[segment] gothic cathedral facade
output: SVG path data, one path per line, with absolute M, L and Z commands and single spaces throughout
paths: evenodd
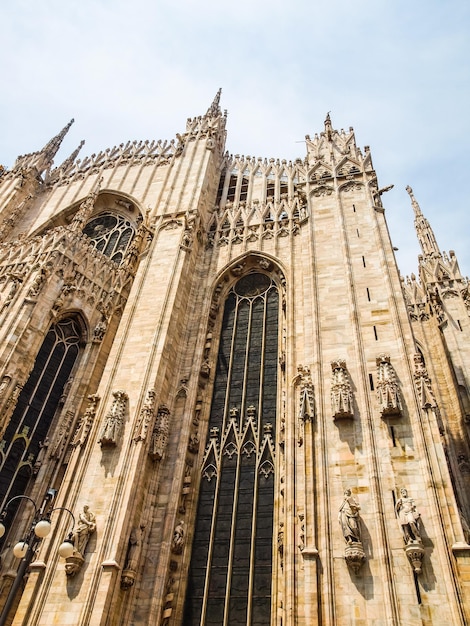
M 79 148 L 59 166 L 52 164 L 70 124 L 41 150 L 21 157 L 0 175 L 0 516 L 6 530 L 1 547 L 0 604 L 5 606 L 2 623 L 21 625 L 165 626 L 462 625 L 470 622 L 470 397 L 470 289 L 453 252 L 443 253 L 410 187 L 409 191 L 420 248 L 418 277 L 400 278 L 386 223 L 383 196 L 368 147 L 360 151 L 352 129 L 336 131 L 328 115 L 322 132 L 306 139 L 306 153 L 294 162 L 231 155 L 225 152 L 226 116 L 220 109 L 220 91 L 205 114 L 188 120 L 185 131 L 173 141 L 130 142 L 79 160 Z M 43 517 L 51 521 L 51 533 L 39 541 L 34 527 Z M 20 539 L 29 545 L 17 559 L 10 548 Z

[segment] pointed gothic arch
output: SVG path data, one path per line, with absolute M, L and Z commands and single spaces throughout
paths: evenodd
M 276 428 L 279 391 L 279 355 L 281 342 L 283 273 L 274 262 L 261 255 L 251 253 L 241 257 L 231 264 L 219 278 L 218 285 L 226 285 L 219 294 L 222 300 L 220 337 L 216 373 L 213 387 L 206 449 L 201 467 L 200 489 L 186 597 L 184 623 L 188 626 L 207 626 L 211 624 L 252 624 L 267 625 L 271 623 L 273 549 L 273 534 L 275 511 Z
M 40 451 L 41 445 L 50 434 L 50 428 L 59 405 L 66 383 L 77 366 L 85 336 L 85 323 L 78 314 L 70 314 L 52 323 L 37 354 L 33 368 L 20 394 L 1 443 L 2 453 L 0 468 L 0 509 L 12 497 L 25 493 L 33 469 L 34 461 Z M 13 515 L 14 511 L 10 508 L 9 515 Z

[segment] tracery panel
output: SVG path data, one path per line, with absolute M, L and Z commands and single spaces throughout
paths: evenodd
M 187 593 L 184 621 L 185 626 L 230 626 L 267 625 L 271 623 L 271 591 L 273 539 L 275 427 L 276 422 L 279 300 L 277 286 L 267 275 L 255 271 L 240 279 L 231 290 L 225 303 L 209 426 L 210 431 L 203 461 L 199 501 Z
M 24 492 L 36 457 L 40 448 L 40 442 L 46 438 L 65 385 L 70 376 L 79 353 L 79 345 L 81 338 L 81 331 L 77 319 L 66 318 L 51 326 L 37 355 L 33 369 L 19 397 L 2 442 L 2 455 L 0 469 L 0 504 L 4 504 L 9 498 Z

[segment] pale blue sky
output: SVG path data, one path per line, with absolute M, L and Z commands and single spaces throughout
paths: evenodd
M 228 110 L 228 151 L 240 154 L 291 159 L 305 156 L 303 137 L 321 131 L 326 112 L 330 110 L 334 128 L 354 127 L 358 146 L 370 145 L 380 185 L 396 185 L 383 199 L 401 273 L 416 272 L 418 248 L 413 229 L 413 216 L 405 186 L 409 184 L 435 231 L 442 250 L 455 249 L 463 274 L 470 274 L 468 172 L 470 168 L 467 144 L 470 127 L 470 2 L 461 0 L 374 0 L 290 0 L 241 0 L 230 2 L 210 0 L 92 0 L 15 0 L 2 7 L 0 34 L 3 49 L 1 71 L 3 88 L 0 100 L 0 162 L 11 167 L 17 155 L 39 149 L 74 116 L 75 121 L 59 156 L 65 158 L 83 138 L 86 142 L 81 157 L 131 139 L 170 139 L 184 128 L 187 117 L 204 113 L 219 87 L 223 87 L 222 106 Z

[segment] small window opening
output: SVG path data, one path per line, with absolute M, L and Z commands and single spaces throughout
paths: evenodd
M 227 195 L 227 200 L 230 201 L 234 201 L 237 182 L 237 176 L 231 175 L 230 177 L 228 190 Z
M 379 340 L 378 339 L 377 329 L 375 325 L 373 327 L 374 332 L 375 340 Z
M 370 293 L 369 288 L 366 288 L 368 301 L 370 301 L 371 300 L 370 295 Z
M 371 391 L 375 390 L 374 389 L 374 385 L 373 376 L 370 372 L 369 374 L 369 382 Z
M 240 192 L 240 201 L 246 201 L 248 193 L 248 188 L 249 180 L 245 175 L 242 179 L 241 187 Z
M 363 267 L 366 267 L 365 257 L 363 255 L 362 257 Z
M 393 447 L 396 447 L 396 442 L 395 431 L 393 426 L 390 426 L 390 432 L 392 440 L 392 443 Z

